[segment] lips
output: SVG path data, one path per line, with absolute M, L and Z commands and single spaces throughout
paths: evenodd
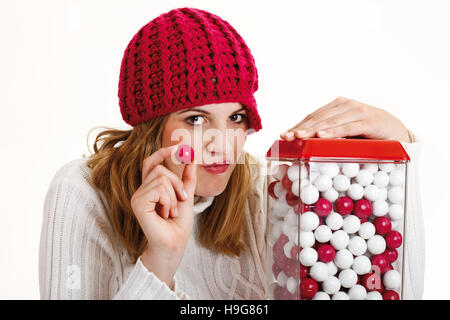
M 201 167 L 210 173 L 217 174 L 219 174 L 224 173 L 228 168 L 229 167 L 229 163 L 223 162 L 225 163 L 214 163 L 210 165 L 205 165 Z

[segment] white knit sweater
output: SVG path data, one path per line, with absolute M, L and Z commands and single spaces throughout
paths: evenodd
M 183 258 L 175 276 L 175 287 L 173 291 L 163 282 L 143 265 L 139 259 L 134 265 L 125 248 L 113 231 L 107 214 L 108 206 L 102 193 L 92 187 L 90 176 L 90 170 L 86 165 L 87 158 L 81 158 L 69 162 L 58 170 L 51 182 L 45 199 L 40 244 L 39 278 L 41 299 L 266 299 L 266 290 L 264 269 L 266 216 L 264 210 L 266 195 L 265 176 L 254 170 L 251 194 L 246 209 L 246 219 L 248 227 L 245 237 L 246 248 L 240 258 L 231 258 L 204 248 L 196 241 L 198 215 L 213 202 L 214 197 L 195 197 L 194 214 L 194 227 Z M 418 170 L 421 141 L 410 143 L 401 143 L 412 159 L 408 175 L 408 211 L 406 229 L 404 295 L 405 299 L 422 299 L 423 289 L 425 249 L 423 220 L 418 175 Z M 259 155 L 260 165 L 265 165 L 264 157 Z M 256 171 L 263 168 L 255 166 Z

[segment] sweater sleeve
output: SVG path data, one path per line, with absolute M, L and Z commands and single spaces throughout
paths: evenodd
M 39 251 L 39 271 L 40 293 L 41 299 L 179 299 L 185 299 L 189 297 L 179 290 L 175 279 L 175 287 L 173 291 L 153 273 L 146 268 L 139 259 L 123 281 L 119 281 L 122 273 L 119 255 L 114 246 L 116 236 L 113 232 L 106 217 L 100 213 L 99 206 L 83 188 L 66 181 L 51 183 L 45 199 Z
M 407 179 L 407 190 L 406 227 L 404 234 L 405 239 L 404 274 L 404 283 L 403 292 L 404 299 L 410 300 L 422 299 L 424 287 L 425 257 L 425 236 L 422 207 L 419 174 L 419 170 L 421 151 L 423 142 L 412 132 L 408 129 L 412 143 L 401 142 L 410 158 L 410 162 L 408 166 Z

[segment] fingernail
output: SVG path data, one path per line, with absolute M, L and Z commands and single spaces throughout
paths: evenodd
M 323 130 L 319 131 L 318 130 L 318 134 L 321 136 L 327 136 L 328 134 L 328 132 Z
M 185 190 L 182 190 L 182 193 L 186 201 L 188 199 L 187 192 L 186 194 Z
M 283 132 L 281 135 L 289 138 L 293 136 L 293 134 L 295 133 L 291 132 L 285 131 L 287 132 Z

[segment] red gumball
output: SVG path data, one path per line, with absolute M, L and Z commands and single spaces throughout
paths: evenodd
M 354 214 L 360 218 L 368 218 L 372 213 L 372 209 L 373 211 L 372 205 L 369 200 L 365 199 L 361 199 L 357 201 L 356 202 L 354 206 L 354 211 L 353 209 Z
M 291 191 L 292 183 L 292 182 L 289 178 L 287 174 L 282 178 L 282 180 L 281 181 L 283 186 L 287 191 Z
M 401 234 L 397 231 L 391 231 L 391 232 L 387 234 L 385 238 L 386 244 L 386 246 L 390 249 L 395 249 L 401 246 L 402 242 L 402 238 Z
M 283 287 L 281 290 L 280 295 L 280 300 L 296 300 L 296 294 L 291 294 L 287 289 Z
M 368 218 L 360 218 L 360 224 L 362 224 L 369 221 Z
M 279 198 L 275 195 L 274 190 L 275 185 L 280 181 L 277 180 L 272 182 L 271 182 L 268 187 L 268 191 L 269 195 L 275 199 L 279 200 L 277 199 Z
M 331 212 L 333 207 L 331 202 L 328 200 L 324 198 L 321 198 L 317 200 L 317 201 L 314 205 L 313 211 L 320 217 L 327 217 Z
M 194 151 L 191 146 L 187 145 L 183 144 L 185 145 L 180 145 L 178 149 L 176 154 L 176 158 L 182 163 L 187 164 L 191 163 L 194 159 Z
M 274 295 L 273 295 L 275 300 L 281 300 L 281 295 L 282 287 L 278 285 L 276 285 L 276 287 L 274 289 Z
M 286 276 L 296 278 L 294 279 L 298 279 L 299 273 L 299 262 L 292 259 L 287 259 L 283 267 L 283 270 L 286 275 Z
M 381 235 L 383 235 L 388 234 L 391 230 L 392 224 L 391 226 L 391 221 L 386 217 L 379 217 L 374 220 L 374 225 L 377 233 Z
M 374 255 L 371 259 L 371 264 L 378 267 L 380 271 L 380 273 L 384 273 L 387 271 L 389 264 L 388 260 L 386 258 L 383 254 L 377 254 L 379 255 Z
M 277 277 L 280 272 L 282 271 L 282 267 L 275 263 L 272 266 L 272 271 L 274 276 Z
M 339 214 L 344 215 L 350 214 L 353 210 L 353 206 L 354 207 L 352 199 L 348 197 L 341 197 L 337 199 L 334 204 L 335 205 L 335 209 Z
M 327 263 L 334 260 L 335 256 L 335 251 L 334 247 L 328 244 L 322 244 L 318 249 L 318 259 L 323 262 L 326 263 Z
M 363 286 L 368 290 L 366 291 L 379 291 L 383 289 L 383 287 L 380 276 L 376 273 L 369 273 L 364 275 L 361 281 Z
M 308 267 L 301 265 L 300 266 L 300 279 L 304 279 L 307 278 L 307 277 L 309 273 L 309 267 Z
M 298 215 L 300 213 L 300 209 L 299 209 L 300 207 L 298 203 L 294 205 L 293 208 L 294 213 Z
M 396 249 L 391 249 L 387 248 L 383 253 L 383 254 L 390 263 L 391 263 L 397 260 L 398 256 L 398 253 Z
M 297 258 L 299 251 L 298 246 L 294 245 L 295 246 L 292 246 L 290 253 L 292 259 L 297 259 Z
M 301 204 L 301 214 L 303 214 L 305 212 L 311 211 L 312 206 L 310 205 L 304 204 L 302 201 Z
M 399 300 L 399 296 L 397 292 L 393 290 L 387 290 L 381 295 L 383 296 L 383 300 Z
M 310 278 L 304 278 L 306 279 L 302 279 L 300 283 L 300 293 L 301 297 L 308 298 L 313 298 L 317 292 L 318 290 L 318 285 L 316 281 Z
M 292 206 L 292 207 L 299 203 L 299 197 L 298 197 L 289 190 L 286 194 L 285 198 L 288 205 Z

